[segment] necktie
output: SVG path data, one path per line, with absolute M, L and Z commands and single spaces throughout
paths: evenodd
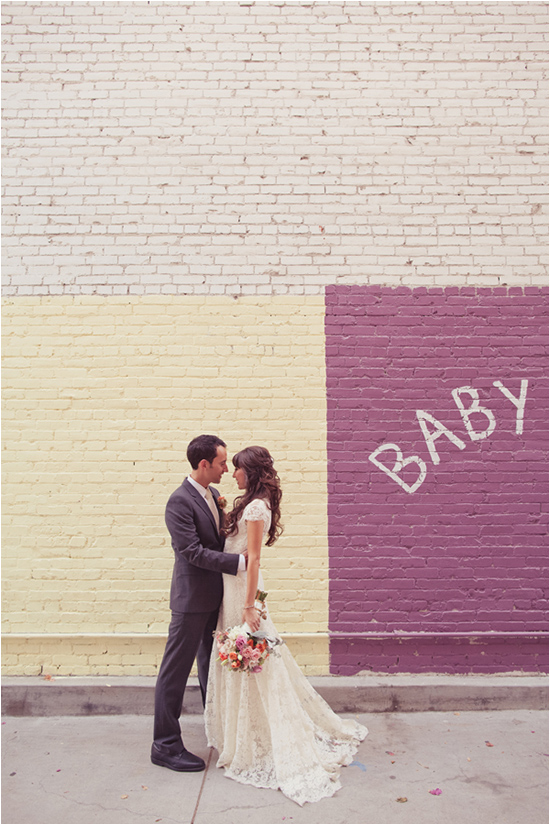
M 218 531 L 220 526 L 220 521 L 218 509 L 213 496 L 209 488 L 206 488 L 206 500 L 211 511 L 214 517 L 215 521 Z

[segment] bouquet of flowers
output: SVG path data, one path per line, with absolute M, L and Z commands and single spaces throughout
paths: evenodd
M 260 673 L 264 663 L 275 647 L 283 642 L 280 638 L 270 637 L 263 631 L 251 632 L 247 624 L 245 624 L 214 633 L 217 644 L 220 662 L 233 671 L 245 672 L 249 673 Z M 264 599 L 268 594 L 258 590 L 255 599 L 261 603 L 261 615 L 266 618 Z

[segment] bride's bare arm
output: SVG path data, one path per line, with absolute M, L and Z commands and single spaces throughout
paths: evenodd
M 248 624 L 252 631 L 258 630 L 260 625 L 260 618 L 259 611 L 254 607 L 254 603 L 258 585 L 261 549 L 263 537 L 263 520 L 261 521 L 247 521 L 247 547 L 248 553 L 246 598 L 242 616 L 242 620 Z

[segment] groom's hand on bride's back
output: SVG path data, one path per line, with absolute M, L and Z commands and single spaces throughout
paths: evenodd
M 248 551 L 244 551 L 246 552 L 242 555 L 244 555 L 245 563 L 245 568 L 249 567 L 248 566 Z

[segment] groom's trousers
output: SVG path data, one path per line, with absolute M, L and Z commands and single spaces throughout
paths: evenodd
M 165 753 L 176 754 L 181 752 L 183 746 L 179 718 L 181 714 L 184 693 L 191 668 L 196 657 L 203 706 L 205 702 L 209 666 L 213 640 L 213 633 L 217 625 L 218 609 L 212 612 L 202 613 L 179 613 L 173 611 L 169 629 L 168 638 L 155 689 L 155 707 L 154 740 L 156 746 Z

